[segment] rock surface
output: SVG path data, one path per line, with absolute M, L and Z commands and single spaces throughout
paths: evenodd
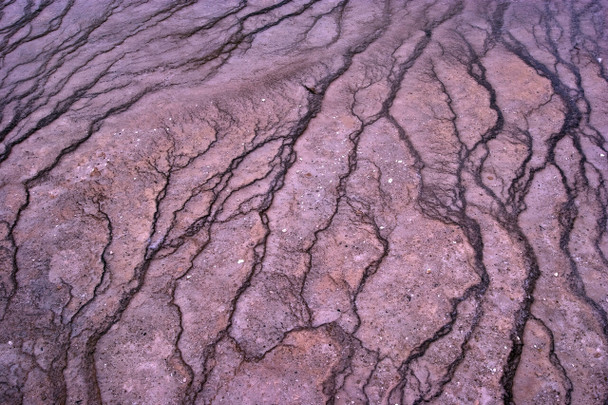
M 0 402 L 6 404 L 364 404 L 608 404 L 608 144 L 608 2 L 604 0 L 536 1 L 244 0 L 240 1 L 4 0 L 0 8 Z

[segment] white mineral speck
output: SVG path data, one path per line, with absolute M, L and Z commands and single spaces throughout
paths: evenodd
M 243 259 L 239 259 L 237 263 L 239 264 L 244 263 L 244 260 Z
M 389 178 L 388 181 L 389 184 L 393 182 L 393 179 L 391 178 Z
M 284 233 L 287 232 L 287 229 L 283 228 L 285 229 L 282 229 L 283 234 Z

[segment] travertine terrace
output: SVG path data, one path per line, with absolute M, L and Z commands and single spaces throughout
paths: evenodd
M 3 0 L 0 4 L 0 399 L 2 404 L 608 404 L 608 144 L 608 0 L 322 0 L 101 0 Z

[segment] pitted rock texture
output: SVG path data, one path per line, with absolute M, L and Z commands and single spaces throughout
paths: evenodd
M 0 9 L 0 402 L 35 404 L 608 404 L 608 157 L 608 0 L 503 1 L 499 0 L 315 0 L 167 1 L 3 0 Z

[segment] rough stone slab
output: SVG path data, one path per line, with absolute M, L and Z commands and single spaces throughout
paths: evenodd
M 414 0 L 267 0 L 245 1 L 5 0 L 0 5 L 0 404 L 608 404 L 608 69 L 608 0 Z

